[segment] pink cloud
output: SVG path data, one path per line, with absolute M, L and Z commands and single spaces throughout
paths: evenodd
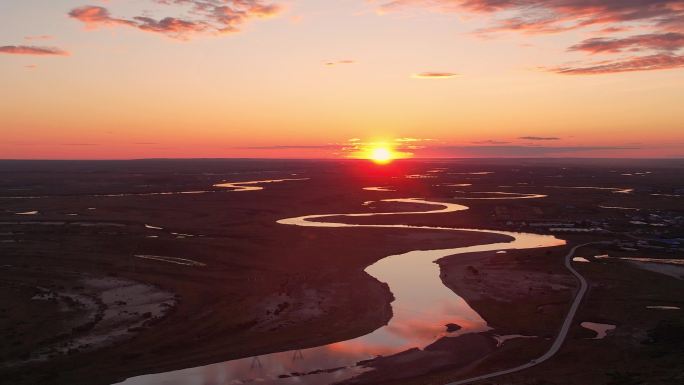
M 660 70 L 680 68 L 684 68 L 684 56 L 680 55 L 662 54 L 627 58 L 611 61 L 607 61 L 579 66 L 570 66 L 553 68 L 551 71 L 561 74 L 574 75 L 592 75 L 613 73 L 654 70 Z
M 424 72 L 415 74 L 411 77 L 418 79 L 445 79 L 452 78 L 458 76 L 458 74 L 457 73 L 449 72 L 442 72 L 431 71 L 427 72 Z
M 601 24 L 612 24 L 624 22 L 648 21 L 660 24 L 668 23 L 675 25 L 677 19 L 684 17 L 684 2 L 680 0 L 646 0 L 642 1 L 632 0 L 395 0 L 382 3 L 381 10 L 392 11 L 409 6 L 426 7 L 441 12 L 467 12 L 485 14 L 495 14 L 504 13 L 508 15 L 483 31 L 491 32 L 511 30 L 529 32 L 555 32 Z
M 162 34 L 177 39 L 188 39 L 199 34 L 217 35 L 239 31 L 240 27 L 252 19 L 273 16 L 281 12 L 281 7 L 274 4 L 267 4 L 260 0 L 150 0 L 155 3 L 178 13 L 178 16 L 158 18 L 145 15 L 141 15 L 125 18 L 112 16 L 108 9 L 100 6 L 85 6 L 76 8 L 69 12 L 69 16 L 84 23 L 88 29 L 93 29 L 107 26 L 112 27 L 121 26 L 134 28 L 142 31 Z
M 385 12 L 395 11 L 408 7 L 422 7 L 439 12 L 480 14 L 493 18 L 489 26 L 475 32 L 479 35 L 513 32 L 528 34 L 560 33 L 580 29 L 598 29 L 593 33 L 606 34 L 623 33 L 637 27 L 649 31 L 639 35 L 608 38 L 604 36 L 585 40 L 570 47 L 570 51 L 579 51 L 592 54 L 601 53 L 614 54 L 624 52 L 643 52 L 643 56 L 618 59 L 607 63 L 565 68 L 560 68 L 555 72 L 562 73 L 587 74 L 680 68 L 677 51 L 684 48 L 684 0 L 393 0 L 381 2 L 380 9 Z
M 70 53 L 61 49 L 53 47 L 48 47 L 26 46 L 20 45 L 16 46 L 13 45 L 9 46 L 0 46 L 0 53 L 8 54 L 21 55 L 51 56 L 69 56 Z
M 84 6 L 72 10 L 69 14 L 69 16 L 85 23 L 86 27 L 93 29 L 105 25 L 128 25 L 135 26 L 134 22 L 122 19 L 113 18 L 106 8 L 97 6 Z
M 684 33 L 669 32 L 667 33 L 658 33 L 638 35 L 621 38 L 613 38 L 609 39 L 603 38 L 594 38 L 585 40 L 569 48 L 570 50 L 581 51 L 592 53 L 618 53 L 627 50 L 632 52 L 645 50 L 674 51 L 681 49 L 684 45 Z
M 49 40 L 53 38 L 53 36 L 49 35 L 35 35 L 31 36 L 28 36 L 24 37 L 24 40 L 28 41 L 43 40 Z
M 357 62 L 354 60 L 347 59 L 345 60 L 329 61 L 324 63 L 325 66 L 331 67 L 339 65 L 355 64 Z

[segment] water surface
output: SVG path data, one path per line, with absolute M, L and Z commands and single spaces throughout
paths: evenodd
M 460 297 L 443 285 L 440 279 L 440 268 L 434 261 L 450 255 L 487 251 L 498 252 L 511 249 L 524 249 L 565 245 L 564 241 L 551 236 L 493 230 L 402 225 L 364 225 L 328 222 L 333 217 L 358 217 L 404 215 L 410 214 L 421 215 L 463 211 L 469 208 L 462 205 L 411 198 L 407 199 L 389 199 L 382 202 L 421 204 L 434 209 L 423 211 L 401 211 L 385 213 L 366 213 L 311 215 L 280 220 L 279 224 L 310 227 L 400 228 L 415 231 L 425 230 L 458 231 L 497 234 L 510 237 L 513 241 L 464 247 L 430 250 L 416 250 L 387 257 L 368 267 L 365 271 L 379 280 L 388 284 L 395 299 L 392 304 L 393 316 L 388 324 L 366 335 L 349 340 L 304 350 L 290 351 L 240 359 L 196 368 L 132 378 L 122 383 L 128 385 L 147 385 L 240 384 L 254 382 L 265 384 L 328 384 L 350 378 L 370 369 L 357 366 L 357 362 L 381 355 L 385 356 L 401 352 L 414 347 L 423 348 L 444 336 L 453 336 L 489 330 L 488 323 Z M 455 323 L 462 328 L 453 333 L 447 333 L 445 324 Z

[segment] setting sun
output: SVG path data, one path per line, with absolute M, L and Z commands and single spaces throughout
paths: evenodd
M 391 150 L 385 147 L 377 147 L 379 148 L 372 149 L 370 155 L 370 159 L 374 162 L 378 164 L 386 164 L 392 161 L 394 158 L 393 154 Z
M 0 384 L 98 385 L 239 384 L 263 381 L 269 385 L 394 384 L 620 385 L 684 383 L 684 107 L 684 0 L 0 0 L 0 300 Z

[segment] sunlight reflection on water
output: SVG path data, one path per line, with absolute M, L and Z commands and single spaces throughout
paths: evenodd
M 435 261 L 446 256 L 477 252 L 559 246 L 566 242 L 553 236 L 490 230 L 398 225 L 361 225 L 320 221 L 332 217 L 359 217 L 416 214 L 430 214 L 463 211 L 469 208 L 462 205 L 411 198 L 407 199 L 388 199 L 383 202 L 419 204 L 439 207 L 429 211 L 416 211 L 385 213 L 336 214 L 315 215 L 279 220 L 280 224 L 310 227 L 337 227 L 404 228 L 416 231 L 425 230 L 461 231 L 506 235 L 514 239 L 510 242 L 506 242 L 437 250 L 417 250 L 387 257 L 368 267 L 366 272 L 379 280 L 388 284 L 395 298 L 392 304 L 393 316 L 388 324 L 362 337 L 309 349 L 270 354 L 177 371 L 131 378 L 121 384 L 128 385 L 149 385 L 158 384 L 175 385 L 240 384 L 250 382 L 265 384 L 327 384 L 353 377 L 368 369 L 356 366 L 357 362 L 381 355 L 390 355 L 415 347 L 423 348 L 443 336 L 453 336 L 489 330 L 488 324 L 464 300 L 441 283 L 440 269 Z M 447 333 L 445 326 L 448 322 L 457 324 L 463 328 L 453 333 Z

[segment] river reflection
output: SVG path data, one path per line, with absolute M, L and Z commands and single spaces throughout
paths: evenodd
M 415 199 L 384 200 L 390 202 L 427 205 L 437 208 L 427 211 L 408 211 L 389 213 L 338 214 L 315 215 L 281 220 L 279 224 L 312 227 L 344 227 L 401 228 L 421 230 L 465 231 L 497 234 L 511 237 L 512 241 L 507 242 L 437 250 L 417 250 L 387 257 L 368 267 L 366 272 L 379 280 L 388 284 L 395 298 L 392 304 L 393 316 L 387 325 L 361 337 L 315 348 L 271 354 L 178 371 L 144 376 L 129 379 L 122 383 L 128 385 L 181 385 L 240 384 L 256 382 L 263 384 L 329 384 L 353 377 L 369 369 L 357 366 L 357 362 L 381 355 L 391 355 L 414 347 L 423 348 L 443 336 L 452 336 L 488 330 L 487 323 L 461 298 L 441 283 L 439 266 L 434 261 L 446 256 L 466 253 L 557 246 L 564 245 L 564 241 L 551 236 L 490 230 L 398 225 L 361 225 L 330 222 L 325 221 L 334 217 L 359 217 L 383 215 L 429 214 L 462 211 L 469 207 L 456 204 Z M 446 324 L 458 324 L 462 328 L 454 333 L 447 333 Z

